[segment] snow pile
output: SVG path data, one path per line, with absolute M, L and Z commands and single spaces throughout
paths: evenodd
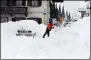
M 31 31 L 36 32 L 36 29 L 39 24 L 35 21 L 31 20 L 22 20 L 20 21 L 19 22 L 20 26 L 27 30 L 33 30 Z
M 27 30 L 31 30 L 33 32 L 37 32 L 37 30 L 36 30 L 39 25 L 38 23 L 32 20 L 20 20 L 22 21 L 17 22 L 19 21 L 15 22 L 9 21 L 11 22 L 1 24 L 1 28 L 2 30 L 0 31 L 4 31 L 6 33 L 11 34 L 9 33 L 15 34 L 17 31 L 17 29 L 21 29 L 23 26 L 23 29 Z M 7 26 L 7 27 L 6 28 L 6 26 Z
M 75 23 L 77 24 L 73 24 L 75 25 L 71 27 L 71 31 L 72 31 L 79 36 L 78 39 L 78 40 L 82 42 L 82 44 L 84 44 L 90 51 L 90 15 L 89 17 L 85 17 L 81 20 L 77 20 L 79 21 Z M 81 44 L 81 43 L 80 42 L 80 44 Z
M 25 20 L 27 21 L 14 22 L 10 22 L 1 24 L 1 58 L 4 59 L 88 59 L 90 56 L 90 35 L 89 37 L 90 31 L 90 18 L 86 17 L 82 20 L 78 20 L 76 23 L 72 24 L 74 26 L 64 28 L 60 28 L 56 27 L 50 32 L 50 37 L 43 39 L 42 36 L 44 33 L 46 29 L 46 26 L 43 24 L 38 25 L 35 21 L 31 21 Z M 20 36 L 16 36 L 15 34 L 17 29 L 21 28 L 23 25 L 24 29 L 30 29 L 35 32 L 37 33 L 34 39 L 32 37 Z
M 74 58 L 77 57 L 77 58 L 80 58 L 84 56 L 84 58 L 87 58 L 88 56 L 90 56 L 90 16 L 89 17 L 85 17 L 83 19 L 79 19 L 77 22 L 74 23 L 74 24 L 73 23 L 71 27 L 67 27 L 63 29 L 59 32 L 62 38 L 61 38 L 64 41 L 66 40 L 66 43 L 68 41 L 68 43 L 67 43 L 69 46 L 71 46 L 71 48 L 74 48 L 74 50 L 73 51 L 75 51 L 75 53 L 70 55 L 72 55 L 75 56 Z M 74 55 L 75 54 L 78 56 L 76 56 Z M 64 38 L 64 36 L 66 37 Z M 71 45 L 73 45 L 73 47 Z M 78 53 L 79 55 L 77 55 Z M 83 53 L 84 55 L 82 55 Z M 64 39 L 64 40 L 63 39 Z M 75 46 L 74 46 L 75 45 Z M 74 47 L 75 47 L 75 48 Z
M 80 36 L 78 37 L 82 39 L 79 40 L 83 42 L 84 41 L 89 41 L 90 44 L 90 15 L 89 17 L 85 17 L 82 19 L 80 19 L 75 23 L 73 25 L 70 29 L 70 31 L 71 31 L 76 34 Z
M 43 35 L 45 31 L 47 26 L 43 24 L 40 24 L 37 28 L 37 34 L 41 36 Z

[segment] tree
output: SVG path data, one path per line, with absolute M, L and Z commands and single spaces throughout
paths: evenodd
M 64 27 L 68 24 L 69 20 L 68 10 L 67 12 L 66 10 L 66 13 L 65 18 L 66 18 L 65 22 Z
M 55 6 L 55 17 L 57 20 L 59 12 L 57 7 L 57 3 Z
M 66 11 L 66 16 L 68 20 L 68 11 Z
M 52 4 L 50 1 L 50 16 L 51 18 L 55 18 L 55 3 Z
M 71 16 L 69 11 L 69 19 L 71 19 Z
M 63 5 L 62 12 L 62 16 L 63 14 L 65 19 L 65 14 L 64 7 Z
M 61 5 L 59 5 L 59 12 L 61 15 Z
M 50 1 L 50 16 L 52 19 L 53 15 L 53 5 Z

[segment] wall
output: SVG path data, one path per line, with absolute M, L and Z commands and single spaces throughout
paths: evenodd
M 1 22 L 13 21 L 12 20 L 12 18 L 17 17 L 24 17 L 25 19 L 25 15 L 21 14 L 13 14 L 13 16 L 7 14 L 5 15 L 4 13 L 2 16 L 1 14 Z M 7 18 L 9 20 L 5 21 L 2 21 L 4 19 Z
M 42 23 L 47 24 L 49 19 L 50 14 L 49 13 L 49 3 L 48 2 L 50 1 L 42 1 L 42 5 L 39 7 L 28 7 L 28 14 L 27 18 L 33 17 L 37 18 L 39 18 L 37 17 L 42 18 Z M 44 9 L 46 13 L 45 17 L 44 15 Z
M 42 18 L 42 23 L 46 24 L 47 25 L 49 21 L 50 16 L 50 12 L 49 1 L 44 1 L 42 0 L 42 5 L 39 7 L 33 7 L 27 6 L 28 11 L 28 15 L 27 18 Z M 8 17 L 8 20 L 11 21 L 13 17 L 25 17 L 25 16 L 20 14 L 16 14 L 12 16 L 8 15 L 2 15 L 2 17 Z M 46 14 L 45 16 L 44 14 L 44 9 Z M 26 5 L 27 5 L 27 4 L 26 3 Z

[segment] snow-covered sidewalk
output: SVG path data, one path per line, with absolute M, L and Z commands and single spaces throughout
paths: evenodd
M 34 21 L 25 20 L 27 21 L 14 22 L 2 23 L 1 26 L 1 58 L 4 59 L 88 59 L 90 56 L 90 17 L 85 17 L 82 19 L 80 19 L 76 22 L 70 27 L 61 28 L 55 27 L 56 28 L 52 30 L 50 34 L 50 37 L 46 37 L 44 40 L 42 37 L 43 33 L 44 34 L 46 27 L 46 26 L 42 24 L 40 25 L 36 24 L 38 23 Z M 21 27 L 23 26 L 26 29 L 31 29 L 32 31 L 37 33 L 37 34 L 34 39 L 32 37 L 20 36 L 16 36 L 16 30 Z

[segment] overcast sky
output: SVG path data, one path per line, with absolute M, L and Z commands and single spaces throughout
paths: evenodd
M 62 3 L 57 3 L 57 5 L 58 9 L 60 4 L 62 9 L 63 4 L 64 6 L 65 11 L 70 11 L 71 15 L 74 17 L 78 15 L 79 14 L 78 9 L 79 8 L 86 8 L 86 2 L 84 1 L 65 1 Z

